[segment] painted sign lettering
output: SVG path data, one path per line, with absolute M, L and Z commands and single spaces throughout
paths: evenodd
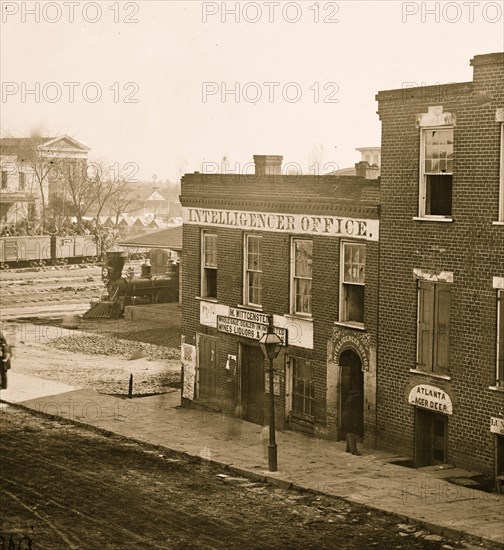
M 229 317 L 235 319 L 242 319 L 248 321 L 259 322 L 262 324 L 268 324 L 268 317 L 264 314 L 260 312 L 232 307 L 221 303 L 200 301 L 200 323 L 205 326 L 217 328 L 217 320 L 218 316 Z M 292 345 L 307 349 L 313 349 L 313 321 L 290 316 L 273 315 L 274 320 L 274 324 L 280 337 L 279 330 L 283 328 L 288 336 L 288 345 Z
M 451 415 L 452 413 L 452 401 L 448 394 L 443 390 L 434 386 L 422 384 L 412 388 L 409 394 L 408 402 L 413 405 L 436 412 Z
M 333 338 L 334 342 L 333 358 L 333 362 L 338 362 L 341 351 L 349 347 L 354 348 L 358 353 L 361 359 L 363 372 L 369 370 L 369 335 L 362 335 L 356 336 L 351 334 L 341 333 L 340 329 L 335 329 Z
M 259 212 L 209 209 L 184 207 L 183 212 L 183 224 L 189 224 L 248 230 L 254 229 L 275 232 L 331 236 L 336 237 L 347 237 L 372 241 L 378 241 L 379 221 L 372 219 L 362 219 L 344 218 L 332 216 L 322 216 Z
M 504 435 L 504 418 L 492 417 L 491 416 L 490 429 L 491 433 L 495 433 L 500 435 Z
M 222 332 L 255 340 L 260 340 L 264 334 L 266 334 L 268 325 L 242 319 L 219 315 L 217 318 L 217 329 Z M 274 327 L 274 331 L 282 341 L 282 345 L 287 346 L 287 330 L 279 327 Z

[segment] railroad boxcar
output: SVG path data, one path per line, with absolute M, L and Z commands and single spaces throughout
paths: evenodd
M 99 254 L 95 235 L 79 235 L 60 237 L 61 236 L 38 235 L 28 236 L 12 236 L 0 238 L 0 264 L 3 268 L 20 267 L 31 265 L 42 265 L 66 262 L 79 262 L 85 259 L 95 258 Z

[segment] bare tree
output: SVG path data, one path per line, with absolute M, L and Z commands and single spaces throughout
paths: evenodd
M 66 195 L 66 193 L 53 193 L 46 210 L 46 220 L 53 228 L 63 227 L 68 218 L 76 215 L 73 203 Z
M 34 136 L 19 140 L 18 153 L 18 159 L 22 166 L 27 167 L 32 173 L 39 190 L 41 205 L 41 215 L 40 220 L 43 232 L 45 228 L 46 218 L 46 212 L 49 190 L 49 181 L 50 175 L 56 171 L 58 159 L 56 157 L 52 158 L 47 156 L 45 152 L 41 150 L 41 146 L 44 140 L 38 136 Z
M 102 213 L 106 209 L 121 213 L 126 212 L 132 202 L 128 196 L 127 185 L 124 176 L 120 173 L 116 173 L 113 169 L 107 168 L 105 161 L 95 161 L 82 165 L 63 165 L 64 183 L 65 187 L 68 191 L 78 223 L 82 223 L 84 217 L 93 206 L 97 226 L 99 226 Z
M 133 211 L 138 207 L 138 200 L 132 195 L 127 183 L 128 182 L 122 181 L 118 183 L 115 192 L 111 198 L 109 210 L 111 217 L 114 216 L 114 226 L 118 227 L 120 216 Z
M 96 191 L 99 181 L 89 176 L 89 167 L 87 163 L 78 161 L 61 161 L 58 166 L 58 175 L 61 180 L 63 187 L 63 201 L 65 201 L 67 192 L 79 225 L 83 223 L 83 218 L 88 212 L 91 207 L 97 200 Z
M 116 194 L 121 192 L 124 181 L 124 179 L 120 179 L 121 175 L 117 175 L 111 170 L 104 167 L 104 162 L 91 162 L 88 168 L 88 174 L 92 183 L 95 200 L 96 211 L 95 213 L 97 226 L 99 225 L 102 212 L 109 206 Z
M 125 175 L 117 172 L 112 169 L 104 169 L 103 163 L 99 164 L 95 164 L 94 187 L 97 208 L 96 213 L 96 231 L 101 252 L 104 253 L 108 248 L 114 244 L 119 235 L 118 229 L 120 216 L 128 213 L 134 210 L 138 207 L 137 200 L 132 193 Z M 114 220 L 111 228 L 103 227 L 100 221 L 100 216 L 104 212 Z

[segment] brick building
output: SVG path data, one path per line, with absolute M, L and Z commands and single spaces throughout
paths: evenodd
M 323 437 L 344 438 L 340 412 L 351 389 L 357 388 L 363 397 L 357 411 L 365 440 L 374 445 L 376 405 L 376 353 L 379 181 L 355 177 L 282 175 L 281 156 L 255 156 L 255 174 L 187 174 L 182 178 L 181 199 L 184 214 L 182 267 L 183 289 L 182 335 L 183 401 L 187 406 L 191 402 L 228 412 L 236 410 L 243 419 L 260 424 L 266 423 L 268 415 L 268 382 L 258 340 L 265 333 L 269 315 L 273 315 L 273 324 L 284 345 L 275 363 L 274 387 L 276 420 L 278 428 L 298 430 Z
M 377 372 L 377 446 L 415 457 L 416 466 L 449 463 L 492 474 L 504 472 L 504 146 L 504 53 L 475 56 L 471 63 L 474 71 L 473 82 L 378 92 L 377 98 L 382 125 L 378 367 Z

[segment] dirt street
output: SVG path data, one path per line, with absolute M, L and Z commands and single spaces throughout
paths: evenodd
M 121 320 L 108 324 L 104 322 L 110 332 L 98 333 L 99 325 L 96 326 L 97 332 L 84 332 L 64 329 L 60 326 L 52 326 L 27 323 L 5 323 L 1 325 L 13 350 L 12 367 L 18 373 L 66 383 L 74 386 L 92 389 L 101 393 L 120 395 L 127 395 L 130 375 L 134 377 L 134 396 L 171 392 L 180 385 L 180 362 L 177 349 L 173 350 L 173 359 L 150 357 L 148 347 L 144 356 L 133 360 L 129 360 L 134 350 L 142 351 L 142 342 L 138 340 L 122 340 L 123 331 L 136 332 L 128 322 Z M 111 351 L 109 355 L 103 355 L 103 338 Z M 67 349 L 58 349 L 51 346 L 55 342 L 64 343 Z M 156 333 L 151 323 L 151 337 Z M 167 352 L 171 350 L 165 348 L 158 348 Z M 92 348 L 100 345 L 100 349 Z M 90 335 L 95 335 L 94 341 Z
M 199 549 L 239 548 L 248 549 L 370 549 L 420 549 L 463 548 L 462 544 L 443 540 L 412 525 L 405 525 L 393 516 L 338 499 L 276 488 L 242 478 L 227 476 L 223 470 L 202 461 L 164 452 L 115 436 L 109 437 L 63 422 L 49 421 L 12 407 L 2 409 L 0 422 L 3 496 L 0 501 L 3 548 L 62 549 L 124 549 L 128 548 Z

